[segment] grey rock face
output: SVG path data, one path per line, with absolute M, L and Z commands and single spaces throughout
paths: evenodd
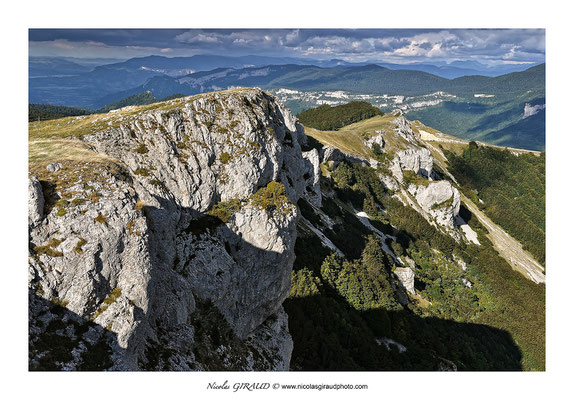
M 426 186 L 409 185 L 408 190 L 415 198 L 417 202 L 423 209 L 426 212 L 434 218 L 438 224 L 453 230 L 455 229 L 455 219 L 459 212 L 460 206 L 460 195 L 457 189 L 448 181 L 439 181 L 437 182 L 431 182 Z
M 394 271 L 395 274 L 403 286 L 409 293 L 413 294 L 415 293 L 414 284 L 414 279 L 415 275 L 414 271 L 410 268 L 404 267 L 406 268 L 400 268 L 396 267 Z
M 28 202 L 28 224 L 32 226 L 38 223 L 42 219 L 43 215 L 44 203 L 44 199 L 41 185 L 36 176 L 29 178 L 28 187 L 28 191 L 29 195 Z
M 339 163 L 345 159 L 345 155 L 338 149 L 334 147 L 330 146 L 324 146 L 321 150 L 321 163 L 331 164 L 335 169 L 339 164 Z
M 287 180 L 288 175 L 300 176 L 305 166 L 301 161 L 301 149 L 298 139 L 302 128 L 290 114 L 283 114 L 275 99 L 258 90 L 251 90 L 237 96 L 220 93 L 214 93 L 196 99 L 175 110 L 156 110 L 125 121 L 118 129 L 106 130 L 84 138 L 99 151 L 123 161 L 131 171 L 144 171 L 152 178 L 146 178 L 136 174 L 136 178 L 152 196 L 162 195 L 166 192 L 173 195 L 176 205 L 202 212 L 219 200 L 246 199 L 260 187 L 272 180 L 280 181 L 285 185 L 289 199 L 295 199 L 303 192 L 304 182 L 300 180 Z M 149 184 L 154 178 L 161 182 L 160 186 Z
M 251 206 L 246 206 L 235 214 L 226 225 L 219 226 L 213 233 L 188 236 L 183 232 L 178 239 L 178 252 L 181 256 L 177 269 L 183 268 L 182 275 L 188 275 L 192 290 L 199 298 L 212 302 L 221 312 L 239 337 L 244 338 L 266 319 L 270 315 L 276 313 L 289 293 L 291 266 L 294 260 L 295 229 L 297 216 L 296 207 L 291 205 L 288 212 L 283 215 L 269 214 L 265 211 Z M 194 254 L 192 263 L 183 258 L 184 254 Z
M 258 352 L 264 354 L 266 359 L 271 360 L 273 364 L 267 368 L 271 370 L 284 371 L 289 370 L 291 355 L 293 348 L 293 341 L 288 330 L 288 316 L 281 306 L 278 313 L 269 318 L 263 323 L 252 333 L 248 339 L 248 343 L 252 345 Z
M 42 225 L 33 227 L 30 235 L 34 250 L 30 256 L 30 287 L 36 297 L 64 305 L 80 319 L 103 328 L 113 336 L 112 369 L 208 369 L 218 367 L 193 355 L 190 350 L 204 345 L 191 322 L 196 314 L 198 301 L 207 302 L 217 308 L 238 339 L 244 345 L 264 350 L 274 362 L 249 364 L 249 351 L 242 353 L 242 367 L 287 369 L 292 345 L 281 304 L 289 292 L 298 214 L 296 203 L 301 196 L 320 199 L 318 154 L 316 150 L 302 155 L 303 128 L 291 114 L 272 97 L 259 90 L 244 89 L 179 99 L 137 114 L 130 109 L 103 116 L 101 123 L 108 127 L 83 138 L 94 150 L 121 165 L 122 172 L 118 174 L 99 164 L 62 165 L 58 173 L 69 176 L 69 186 L 56 188 L 63 200 L 44 217 Z M 251 203 L 251 196 L 272 181 L 282 182 L 289 201 L 272 210 L 265 210 Z M 43 198 L 39 182 L 30 179 L 30 220 L 35 224 L 42 218 L 40 202 Z M 204 214 L 217 204 L 232 200 L 241 204 L 224 223 Z M 89 343 L 80 338 L 75 351 L 79 355 Z M 33 353 L 31 362 L 41 362 L 41 354 Z M 31 321 L 38 319 L 40 314 L 31 312 Z M 158 360 L 158 350 L 167 357 Z M 229 347 L 222 346 L 222 358 Z
M 383 174 L 378 175 L 385 188 L 394 191 L 396 191 L 400 189 L 400 187 L 396 179 L 392 176 L 387 175 Z M 402 179 L 402 172 L 399 167 L 397 174 L 400 173 L 401 181 Z
M 371 168 L 377 169 L 382 163 L 375 159 L 369 157 L 368 164 Z
M 412 144 L 406 149 L 396 151 L 395 155 L 388 168 L 392 176 L 381 174 L 379 176 L 385 187 L 391 190 L 398 191 L 405 182 L 404 171 L 412 171 L 424 178 L 429 179 L 428 184 L 409 184 L 407 190 L 414 198 L 420 207 L 419 212 L 429 220 L 433 220 L 440 225 L 447 228 L 452 236 L 458 241 L 462 236 L 457 229 L 456 219 L 458 215 L 460 206 L 460 195 L 457 189 L 448 181 L 431 181 L 437 176 L 433 171 L 434 160 L 431 153 L 412 130 L 409 123 L 401 114 L 394 121 L 397 125 L 397 131 Z
M 433 159 L 429 150 L 422 147 L 413 147 L 406 150 L 397 151 L 393 160 L 394 168 L 400 167 L 401 171 L 408 170 L 412 171 L 426 178 L 431 176 L 433 165 Z
M 47 165 L 46 168 L 49 172 L 57 172 L 62 168 L 62 164 L 60 163 L 51 163 Z
M 310 151 L 302 153 L 304 158 L 307 162 L 304 177 L 306 182 L 304 196 L 307 201 L 317 207 L 321 207 L 322 199 L 320 185 L 320 178 L 321 174 L 319 153 L 316 148 Z
M 62 304 L 69 310 L 86 321 L 90 320 L 114 332 L 119 350 L 122 354 L 123 368 L 134 369 L 135 344 L 142 339 L 135 328 L 145 322 L 136 318 L 137 310 L 147 310 L 149 301 L 147 288 L 150 278 L 150 259 L 147 250 L 148 230 L 143 213 L 135 209 L 136 199 L 130 195 L 130 188 L 126 182 L 120 181 L 103 169 L 98 172 L 100 178 L 98 182 L 84 182 L 95 187 L 79 195 L 73 186 L 60 192 L 62 196 L 74 192 L 77 197 L 71 199 L 83 199 L 81 205 L 59 209 L 53 208 L 45 218 L 45 223 L 30 230 L 30 240 L 36 250 L 30 257 L 30 286 L 35 287 L 41 298 Z M 83 196 L 97 191 L 100 196 L 97 202 L 86 202 Z M 128 352 L 128 341 L 134 343 Z M 142 229 L 136 235 L 135 229 Z M 130 234 L 130 225 L 134 231 Z
M 369 166 L 370 164 L 368 160 L 364 158 L 355 156 L 350 154 L 344 153 L 338 149 L 331 146 L 326 146 L 321 149 L 320 156 L 321 163 L 327 164 L 333 168 L 335 168 L 341 163 L 339 162 L 345 161 L 349 163 L 358 164 L 365 166 Z
M 385 145 L 385 141 L 382 133 L 378 135 L 374 136 L 365 141 L 365 145 L 370 148 L 372 149 L 374 144 L 376 144 L 380 147 L 381 151 L 383 149 Z
M 403 116 L 402 112 L 396 114 L 397 118 L 392 121 L 396 126 L 395 131 L 402 137 L 413 144 L 417 143 L 418 136 L 412 129 L 410 122 Z
M 398 183 L 402 184 L 404 181 L 404 176 L 402 168 L 400 163 L 398 157 L 395 157 L 391 163 L 389 170 L 391 171 L 392 175 L 397 181 Z

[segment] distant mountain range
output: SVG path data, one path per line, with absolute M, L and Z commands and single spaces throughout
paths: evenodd
M 455 61 L 451 63 L 440 62 L 434 63 L 418 63 L 400 64 L 383 62 L 372 60 L 361 62 L 350 62 L 339 59 L 320 60 L 306 58 L 284 57 L 273 57 L 250 55 L 244 56 L 196 55 L 189 57 L 173 57 L 151 56 L 134 58 L 127 60 L 104 58 L 42 57 L 30 57 L 29 64 L 30 77 L 45 76 L 55 76 L 67 74 L 78 74 L 92 71 L 96 67 L 105 65 L 109 68 L 134 70 L 143 69 L 151 69 L 171 75 L 182 75 L 181 71 L 193 72 L 206 71 L 218 68 L 241 68 L 272 65 L 290 64 L 301 65 L 312 65 L 327 68 L 346 66 L 359 66 L 373 64 L 395 70 L 415 70 L 429 73 L 449 79 L 471 75 L 498 76 L 508 73 L 523 71 L 532 65 L 510 64 L 490 66 L 474 61 Z
M 122 62 L 124 60 L 105 58 L 85 58 L 63 57 L 29 57 L 29 74 L 30 78 L 68 75 L 75 75 L 85 73 L 92 71 L 95 67 L 107 64 Z
M 305 90 L 346 90 L 359 93 L 413 95 L 421 95 L 439 91 L 468 95 L 480 91 L 494 91 L 500 94 L 523 89 L 522 85 L 528 89 L 544 88 L 544 81 L 535 76 L 520 75 L 520 79 L 516 79 L 516 75 L 504 75 L 500 77 L 471 76 L 449 79 L 422 71 L 404 69 L 396 70 L 373 64 L 365 65 L 341 66 L 345 62 L 340 60 L 329 60 L 338 67 L 322 67 L 314 65 L 283 64 L 294 59 L 253 56 L 238 57 L 202 56 L 174 58 L 151 56 L 142 58 L 135 58 L 124 62 L 97 66 L 92 71 L 73 75 L 71 72 L 87 68 L 64 60 L 50 66 L 59 65 L 64 76 L 49 76 L 30 79 L 30 103 L 38 103 L 98 108 L 128 96 L 150 90 L 157 97 L 164 97 L 176 93 L 193 94 L 235 86 L 284 87 Z M 544 70 L 543 65 L 528 69 L 531 75 L 539 75 L 536 71 Z M 36 73 L 41 72 L 40 63 L 34 63 Z M 244 66 L 250 63 L 265 64 L 264 66 Z
M 409 118 L 416 119 L 443 132 L 468 139 L 484 140 L 497 144 L 543 151 L 545 144 L 545 124 L 544 111 L 538 115 L 526 116 L 524 110 L 527 104 L 542 106 L 545 102 L 545 64 L 522 71 L 495 77 L 473 76 L 449 79 L 418 71 L 392 70 L 374 65 L 355 67 L 323 68 L 314 66 L 284 65 L 240 69 L 222 68 L 206 72 L 199 72 L 177 78 L 164 76 L 150 78 L 145 84 L 135 88 L 103 97 L 97 104 L 99 107 L 142 92 L 150 91 L 159 99 L 178 92 L 188 95 L 224 89 L 235 86 L 260 87 L 271 90 L 281 88 L 303 91 L 346 91 L 352 93 L 382 95 L 401 95 L 407 97 L 393 107 L 402 108 L 402 103 L 409 102 L 409 96 L 418 96 L 439 92 L 449 93 L 451 97 L 426 104 L 409 112 Z
M 443 78 L 451 79 L 469 75 L 493 76 L 523 70 L 527 66 L 519 65 L 499 66 L 495 68 L 474 62 L 454 62 L 450 64 L 439 63 L 435 64 L 417 63 L 404 65 L 387 63 L 350 63 L 340 59 L 319 60 L 284 57 L 246 56 L 236 57 L 212 55 L 197 55 L 190 57 L 177 57 L 171 58 L 156 56 L 133 58 L 126 61 L 116 62 L 112 59 L 87 59 L 48 57 L 31 57 L 29 64 L 30 88 L 30 103 L 76 106 L 98 108 L 106 104 L 104 97 L 120 92 L 131 90 L 130 94 L 135 94 L 134 88 L 148 83 L 150 90 L 158 82 L 147 83 L 153 77 L 181 77 L 200 72 L 212 71 L 224 68 L 239 70 L 248 69 L 238 74 L 251 73 L 250 68 L 259 68 L 268 66 L 283 67 L 277 73 L 289 66 L 294 70 L 301 69 L 301 73 L 317 72 L 306 68 L 336 69 L 330 72 L 339 77 L 342 69 L 343 73 L 353 67 L 371 68 L 378 65 L 387 70 L 398 71 L 396 78 L 410 79 L 420 74 L 408 75 L 399 71 L 424 72 Z M 123 93 L 110 97 L 116 100 L 120 100 Z
M 60 68 L 61 76 L 30 77 L 29 102 L 36 104 L 67 105 L 97 110 L 135 95 L 148 92 L 157 100 L 176 94 L 190 95 L 236 87 L 260 87 L 267 90 L 289 89 L 303 91 L 344 91 L 359 95 L 363 94 L 397 96 L 408 102 L 410 97 L 441 93 L 447 93 L 452 99 L 435 101 L 411 111 L 410 119 L 415 118 L 446 133 L 470 139 L 479 139 L 503 145 L 516 146 L 539 150 L 544 149 L 544 112 L 536 117 L 534 125 L 522 121 L 525 105 L 543 105 L 545 101 L 545 65 L 541 64 L 524 70 L 493 77 L 481 75 L 463 76 L 451 79 L 423 71 L 403 68 L 427 67 L 451 75 L 453 67 L 461 73 L 483 68 L 482 64 L 465 62 L 448 65 L 411 65 L 393 69 L 375 64 L 351 64 L 342 60 L 315 61 L 322 66 L 303 64 L 311 60 L 256 56 L 235 57 L 200 55 L 199 56 L 170 58 L 155 56 L 136 58 L 121 62 L 97 66 L 88 72 L 74 73 L 89 68 L 66 59 L 52 64 L 37 60 L 29 67 L 37 73 L 42 73 L 41 65 L 47 65 L 46 70 Z

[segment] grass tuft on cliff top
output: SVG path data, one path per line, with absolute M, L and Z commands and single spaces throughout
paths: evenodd
M 281 214 L 286 214 L 294 206 L 286 196 L 285 188 L 280 182 L 270 181 L 266 187 L 260 189 L 250 197 L 250 202 L 252 205 L 264 210 L 269 213 L 278 212 Z

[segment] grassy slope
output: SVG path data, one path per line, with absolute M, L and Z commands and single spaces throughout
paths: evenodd
M 297 115 L 299 121 L 305 125 L 322 130 L 337 130 L 343 126 L 383 114 L 379 108 L 373 106 L 369 103 L 364 101 L 352 101 L 345 104 L 336 106 L 324 105 L 314 108 L 306 110 Z
M 509 331 L 522 351 L 522 365 L 525 370 L 545 370 L 545 285 L 541 284 L 537 285 L 516 272 L 501 258 L 485 236 L 481 233 L 482 250 L 473 253 L 473 257 L 476 261 L 471 270 L 475 278 L 486 308 L 477 321 L 495 327 Z M 393 128 L 389 125 L 393 118 L 389 114 L 382 117 L 376 117 L 345 127 L 335 132 L 328 132 L 311 129 L 306 129 L 306 133 L 324 144 L 338 147 L 347 153 L 369 157 L 371 153 L 362 143 L 363 135 L 372 133 L 376 130 L 388 131 Z M 440 145 L 460 154 L 468 146 L 468 142 L 442 133 L 415 121 L 413 128 L 428 134 L 426 138 L 434 141 L 432 151 L 434 156 L 439 158 L 443 164 L 448 164 L 447 160 L 435 146 Z M 516 153 L 538 155 L 538 152 L 518 149 Z M 481 225 L 474 218 L 473 223 L 475 228 Z
M 92 114 L 93 112 L 92 110 L 83 108 L 60 106 L 56 106 L 45 104 L 29 104 L 29 122 L 36 121 L 42 121 L 46 120 L 62 118 L 72 116 L 78 116 Z
M 363 121 L 348 125 L 336 131 L 323 131 L 307 127 L 305 127 L 306 134 L 320 141 L 322 144 L 336 147 L 348 154 L 354 155 L 366 158 L 374 158 L 373 152 L 364 143 L 364 139 L 372 136 L 377 135 L 376 131 L 383 131 L 389 134 L 385 138 L 387 148 L 396 149 L 406 148 L 407 142 L 396 135 L 392 134 L 394 128 L 392 121 L 397 118 L 391 114 L 385 114 L 385 115 L 373 117 Z

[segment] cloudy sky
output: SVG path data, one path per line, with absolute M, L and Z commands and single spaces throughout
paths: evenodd
M 545 62 L 545 31 L 541 29 L 426 29 L 422 30 L 404 29 L 355 29 L 236 29 L 232 30 L 210 29 L 150 29 L 138 30 L 96 29 L 88 30 L 66 29 L 62 30 L 44 29 L 29 30 L 29 44 L 30 56 L 58 56 L 88 58 L 116 58 L 123 59 L 151 55 L 160 55 L 171 57 L 201 54 L 282 56 L 321 59 L 339 58 L 348 61 L 372 61 L 401 63 L 424 62 L 478 61 L 487 64 L 531 64 Z

